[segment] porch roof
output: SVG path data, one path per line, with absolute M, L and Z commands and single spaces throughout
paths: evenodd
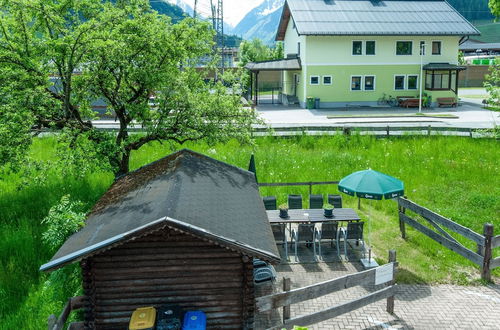
M 251 71 L 271 71 L 294 70 L 301 70 L 301 63 L 299 58 L 292 58 L 290 59 L 284 59 L 267 61 L 255 62 L 251 62 L 246 65 L 245 68 Z
M 423 66 L 423 70 L 455 70 L 459 71 L 464 70 L 467 68 L 464 66 L 459 66 L 454 64 L 446 63 L 430 63 Z

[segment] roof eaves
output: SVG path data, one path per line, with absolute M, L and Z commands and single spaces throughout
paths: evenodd
M 190 224 L 168 217 L 166 219 L 169 227 L 173 227 L 186 232 L 193 234 L 202 238 L 210 239 L 210 241 L 217 242 L 224 246 L 229 247 L 231 246 L 237 250 L 243 253 L 253 257 L 257 257 L 264 260 L 274 262 L 280 262 L 280 257 L 271 252 L 256 248 L 244 243 L 228 238 L 223 236 L 217 235 L 207 230 L 197 226 Z
M 162 227 L 162 225 L 166 225 L 166 217 L 164 217 L 124 233 L 117 235 L 98 243 L 92 245 L 51 261 L 41 266 L 39 270 L 42 271 L 47 271 L 56 269 L 68 264 L 82 259 L 105 249 L 109 248 L 115 244 L 120 243 L 128 239 L 149 233 Z

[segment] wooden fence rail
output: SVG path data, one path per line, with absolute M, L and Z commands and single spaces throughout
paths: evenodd
M 432 125 L 422 126 L 353 126 L 339 125 L 337 126 L 296 126 L 276 127 L 272 127 L 271 130 L 265 126 L 254 127 L 253 133 L 268 134 L 284 133 L 293 134 L 304 134 L 312 132 L 336 132 L 349 135 L 353 132 L 363 132 L 382 133 L 378 135 L 391 136 L 391 133 L 399 133 L 420 132 L 430 136 L 433 132 L 440 133 L 445 132 L 459 134 L 465 134 L 472 138 L 474 133 L 481 130 L 465 127 L 430 126 Z
M 405 198 L 399 197 L 398 199 L 400 227 L 402 238 L 406 238 L 405 224 L 411 225 L 415 229 L 451 250 L 462 256 L 481 267 L 481 278 L 490 281 L 491 279 L 491 270 L 500 266 L 500 257 L 492 259 L 492 249 L 500 245 L 499 236 L 493 236 L 494 226 L 490 224 L 485 224 L 483 230 L 483 235 L 477 233 L 468 228 L 461 225 L 428 209 L 417 204 Z M 475 242 L 477 246 L 477 251 L 473 251 L 464 246 L 440 226 L 442 226 L 466 238 Z M 415 220 L 406 214 L 407 209 L 412 211 L 428 222 L 437 232 Z
M 257 298 L 256 303 L 257 312 L 264 312 L 283 307 L 283 323 L 269 329 L 291 329 L 294 325 L 305 326 L 323 321 L 357 309 L 382 299 L 387 299 L 387 310 L 390 314 L 394 312 L 394 296 L 396 292 L 396 288 L 394 279 L 397 265 L 395 251 L 391 250 L 389 253 L 389 263 L 385 265 L 342 277 L 318 283 L 304 287 L 290 290 L 290 279 L 284 278 L 284 292 L 274 294 Z M 290 319 L 290 305 L 317 298 L 341 290 L 367 284 L 385 284 L 386 287 L 359 298 L 307 315 L 300 316 Z
M 295 186 L 309 186 L 309 194 L 313 193 L 312 192 L 312 186 L 315 185 L 338 185 L 339 181 L 322 181 L 320 182 L 297 182 L 277 183 L 258 183 L 259 187 L 274 187 Z
M 69 316 L 72 311 L 80 309 L 84 307 L 86 299 L 85 296 L 76 296 L 78 297 L 73 297 L 69 299 L 58 318 L 53 314 L 49 316 L 48 321 L 48 330 L 60 330 L 64 329 L 64 326 Z M 83 329 L 83 322 L 77 322 L 72 324 L 67 328 L 71 330 Z

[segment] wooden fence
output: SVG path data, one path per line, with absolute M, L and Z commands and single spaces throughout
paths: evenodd
M 388 126 L 348 126 L 344 125 L 334 126 L 315 126 L 297 126 L 275 127 L 269 128 L 264 126 L 254 127 L 252 135 L 257 136 L 270 134 L 273 135 L 303 135 L 313 133 L 335 133 L 349 135 L 355 132 L 371 133 L 375 135 L 390 136 L 400 135 L 410 133 L 425 135 L 440 134 L 457 135 L 473 137 L 473 133 L 479 132 L 482 130 L 473 128 L 463 127 L 435 126 L 428 125 L 426 126 Z
M 284 278 L 284 292 L 274 294 L 257 298 L 256 303 L 257 312 L 264 312 L 283 307 L 283 323 L 268 329 L 291 329 L 295 326 L 305 326 L 321 322 L 355 310 L 382 299 L 387 299 L 387 304 L 386 308 L 389 313 L 394 313 L 394 297 L 396 292 L 395 275 L 397 265 L 396 260 L 396 252 L 392 249 L 389 253 L 389 263 L 385 265 L 342 277 L 304 287 L 290 290 L 290 279 Z M 336 305 L 320 311 L 307 315 L 290 318 L 290 305 L 317 298 L 341 290 L 353 287 L 368 284 L 375 284 L 373 285 L 385 284 L 384 288 L 345 303 Z
M 48 330 L 60 330 L 64 329 L 64 326 L 69 316 L 72 311 L 80 309 L 84 307 L 85 301 L 85 296 L 78 296 L 70 298 L 64 307 L 59 317 L 57 317 L 53 314 L 49 316 L 48 321 Z M 68 330 L 77 330 L 84 329 L 84 325 L 83 322 L 74 322 L 69 325 Z
M 281 183 L 258 183 L 259 187 L 269 187 L 288 186 L 309 186 L 309 194 L 312 194 L 312 186 L 315 185 L 338 185 L 339 181 L 324 181 L 320 182 L 301 182 Z
M 482 235 L 475 232 L 468 228 L 440 215 L 405 198 L 398 198 L 399 212 L 399 221 L 402 238 L 406 238 L 405 224 L 411 225 L 415 229 L 481 267 L 481 278 L 485 280 L 491 281 L 491 270 L 500 266 L 500 257 L 492 259 L 492 249 L 500 246 L 500 235 L 493 236 L 494 229 L 492 224 L 485 224 Z M 440 226 L 442 226 L 466 238 L 475 242 L 477 246 L 477 250 L 473 251 L 465 247 Z M 435 231 L 405 214 L 407 209 L 412 211 L 427 221 L 436 231 Z

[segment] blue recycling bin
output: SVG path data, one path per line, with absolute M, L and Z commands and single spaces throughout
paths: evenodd
M 200 311 L 187 311 L 184 316 L 184 320 L 182 330 L 205 330 L 206 328 L 206 316 L 204 312 Z

